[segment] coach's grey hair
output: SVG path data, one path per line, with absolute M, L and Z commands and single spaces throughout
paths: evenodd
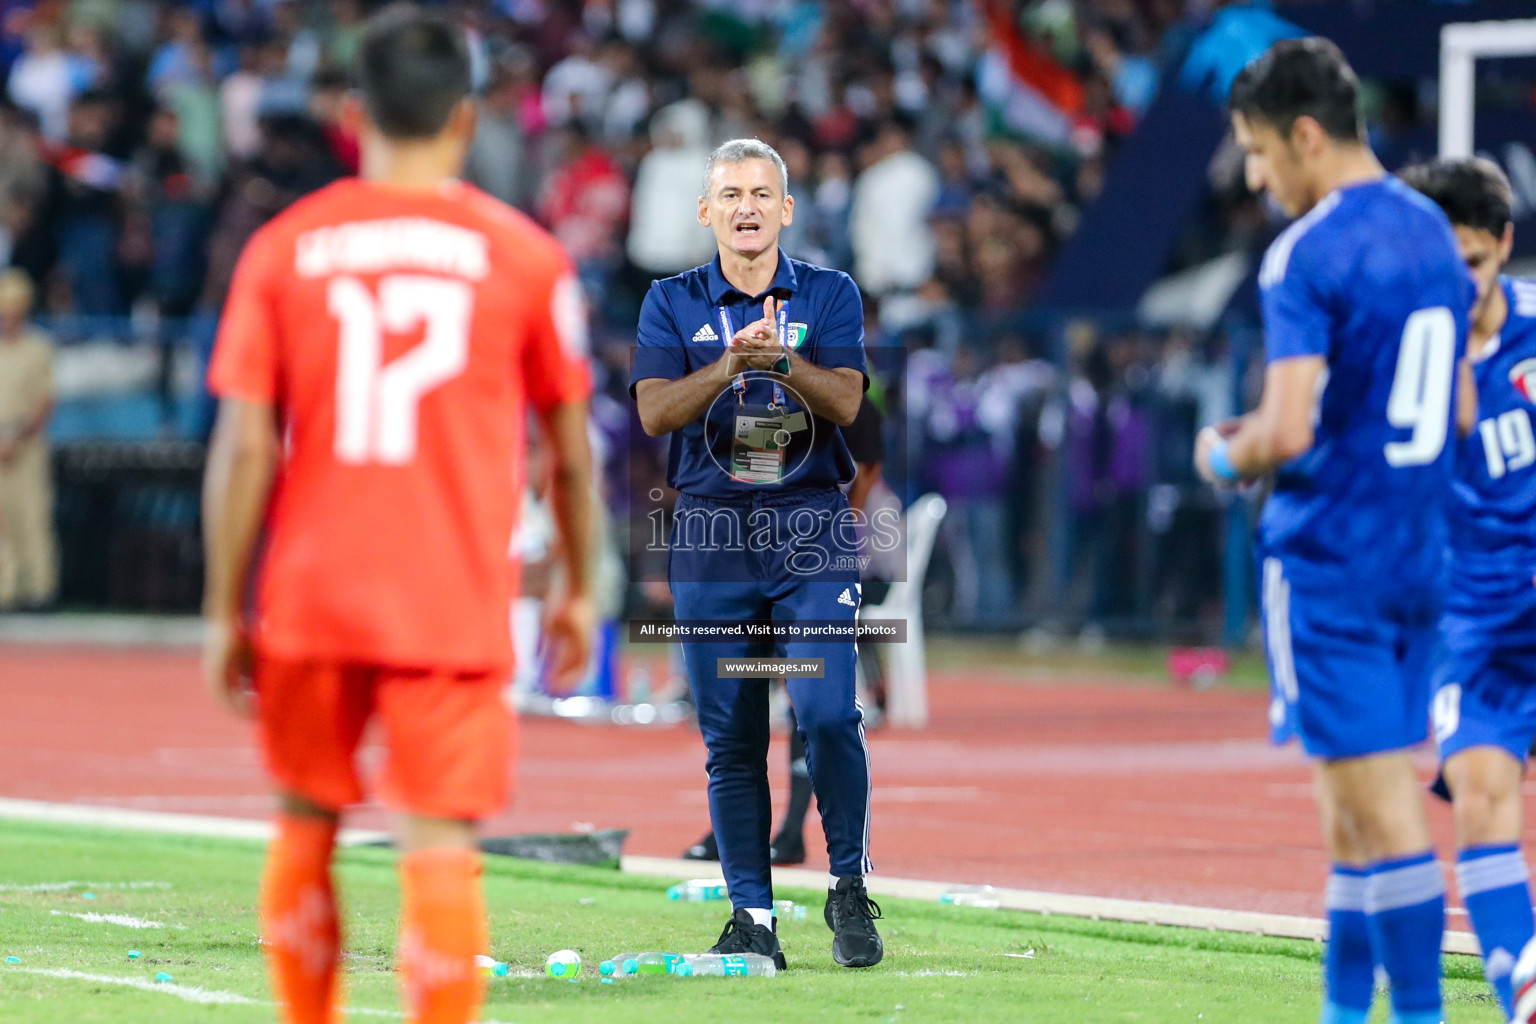
M 751 159 L 765 159 L 777 168 L 780 179 L 782 195 L 788 195 L 788 172 L 784 160 L 774 148 L 757 138 L 743 138 L 726 141 L 714 150 L 706 163 L 703 182 L 704 188 L 703 195 L 707 198 L 710 194 L 713 170 L 719 165 L 739 163 Z

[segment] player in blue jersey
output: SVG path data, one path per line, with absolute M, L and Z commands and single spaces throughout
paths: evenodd
M 1325 959 L 1324 1024 L 1364 1024 L 1371 1006 L 1374 965 L 1383 965 L 1391 981 L 1393 1018 L 1399 1024 L 1439 1024 L 1444 887 L 1431 847 L 1420 789 L 1407 749 L 1426 739 L 1432 654 L 1436 643 L 1453 458 L 1453 398 L 1473 291 L 1444 213 L 1384 170 L 1365 144 L 1355 76 L 1334 44 L 1312 38 L 1278 42 L 1240 74 L 1229 98 L 1234 136 L 1245 152 L 1247 180 L 1298 219 L 1271 245 L 1260 270 L 1267 362 L 1260 407 L 1238 420 L 1202 431 L 1196 447 L 1196 467 L 1212 482 L 1234 483 L 1276 474 L 1260 525 L 1265 635 L 1275 695 L 1270 713 L 1277 740 L 1297 736 L 1315 763 L 1320 808 L 1333 868 L 1326 894 L 1332 936 Z
M 1536 738 L 1536 468 L 1536 436 L 1531 425 L 1536 393 L 1536 283 L 1500 277 L 1513 243 L 1512 187 L 1496 165 L 1485 159 L 1468 158 L 1419 164 L 1400 173 L 1404 181 L 1436 202 L 1451 220 L 1462 255 L 1477 285 L 1467 349 L 1477 392 L 1476 422 L 1460 443 L 1450 520 L 1451 571 L 1442 621 L 1443 655 L 1437 674 L 1431 716 L 1442 767 L 1435 791 L 1452 798 L 1458 847 L 1457 883 L 1483 950 L 1486 976 L 1508 1017 L 1515 1010 L 1510 976 L 1519 953 L 1536 932 L 1527 866 L 1519 846 L 1523 818 L 1520 788 L 1526 756 Z

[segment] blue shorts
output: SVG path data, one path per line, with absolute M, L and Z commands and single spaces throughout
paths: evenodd
M 1265 558 L 1262 565 L 1262 599 L 1265 642 L 1272 686 L 1270 713 L 1272 739 L 1278 744 L 1298 737 L 1307 754 L 1329 761 L 1409 748 L 1425 740 L 1434 656 L 1438 643 L 1439 594 L 1410 588 L 1392 592 L 1293 591 L 1278 558 Z
M 1441 765 L 1455 753 L 1476 746 L 1492 746 L 1506 750 L 1523 764 L 1536 737 L 1536 647 L 1504 647 L 1488 644 L 1444 650 L 1436 673 L 1431 715 Z

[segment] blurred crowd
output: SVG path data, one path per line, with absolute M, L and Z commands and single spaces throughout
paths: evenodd
M 1102 185 L 1105 157 L 1156 92 L 1158 39 L 1182 15 L 1182 0 L 1055 0 L 1012 6 L 1000 0 L 759 0 L 731 5 L 694 0 L 500 0 L 449 5 L 469 31 L 485 111 L 469 177 L 545 222 L 577 257 L 598 311 L 616 328 L 627 323 L 643 279 L 684 269 L 709 255 L 709 239 L 690 221 L 699 169 L 710 147 L 731 136 L 756 135 L 778 146 L 788 161 L 800 209 L 785 243 L 794 255 L 851 270 L 869 296 L 894 300 L 888 315 L 907 322 L 949 307 L 1002 311 L 1026 304 L 1045 264 Z M 119 315 L 146 301 L 169 317 L 216 305 L 228 276 L 228 257 L 251 228 L 303 192 L 356 168 L 357 148 L 338 117 L 362 23 L 375 5 L 358 0 L 188 0 L 41 0 L 5 5 L 0 40 L 7 102 L 0 123 L 0 257 L 38 279 L 48 311 Z
M 1214 629 L 1220 617 L 1222 521 L 1216 496 L 1196 479 L 1189 460 L 1197 430 L 1234 414 L 1234 384 L 1225 335 L 1200 336 L 1188 331 L 1106 330 L 1084 320 L 1066 331 L 1064 360 L 1048 360 L 1032 354 L 1041 346 L 1026 333 L 1003 333 L 990 354 L 964 343 L 947 359 L 934 347 L 911 350 L 906 376 L 908 494 L 934 490 L 946 496 L 950 510 L 941 532 L 945 541 L 931 581 L 942 619 L 951 626 L 1009 629 L 1028 623 L 1051 633 L 1158 630 L 1197 636 Z
M 888 412 L 893 485 L 904 499 L 936 489 L 952 503 L 934 574 L 953 623 L 1003 625 L 1038 616 L 1045 596 L 1067 587 L 1073 599 L 1049 612 L 1073 626 L 1175 603 L 1188 613 L 1209 595 L 1128 593 L 1123 560 L 1168 558 L 1160 533 L 1180 532 L 1158 484 L 1182 479 L 1187 452 L 1168 426 L 1174 404 L 1214 415 L 1229 389 L 1218 340 L 1080 333 L 1067 344 L 1030 332 L 1020 318 L 1051 262 L 1103 185 L 1107 160 L 1152 100 L 1178 37 L 1207 4 L 1177 0 L 740 0 L 497 0 L 441 5 L 466 25 L 483 109 L 466 176 L 549 226 L 575 258 L 593 309 L 602 383 L 594 419 L 610 437 L 611 477 L 647 489 L 659 473 L 654 452 L 638 447 L 624 384 L 636 310 L 650 280 L 708 260 L 714 243 L 693 217 L 708 150 L 728 137 L 761 136 L 785 156 L 797 205 L 783 244 L 791 256 L 850 270 L 866 295 L 869 342 L 892 353 L 875 359 L 875 392 Z M 34 279 L 45 313 L 190 321 L 205 349 L 241 246 L 255 229 L 297 197 L 357 168 L 358 148 L 340 115 L 363 21 L 379 4 L 354 0 L 43 0 L 5 5 L 0 30 L 6 101 L 0 108 L 0 260 Z M 1067 473 L 1072 521 L 1050 524 L 1054 473 Z M 1046 534 L 1084 556 L 1052 567 Z

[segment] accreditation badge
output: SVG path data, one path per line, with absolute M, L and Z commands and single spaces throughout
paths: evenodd
M 805 429 L 808 421 L 804 412 L 786 414 L 774 411 L 776 407 L 756 406 L 740 406 L 736 413 L 731 455 L 731 477 L 738 482 L 757 484 L 779 484 L 783 482 L 787 452 L 795 432 Z

